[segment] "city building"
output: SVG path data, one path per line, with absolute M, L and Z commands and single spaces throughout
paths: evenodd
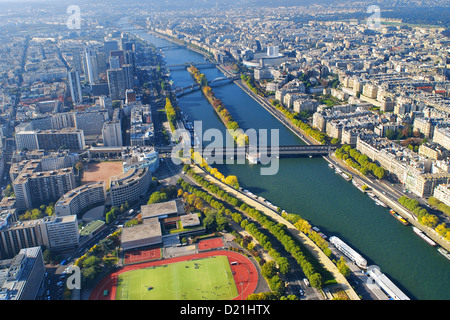
M 133 147 L 131 148 L 127 148 L 122 151 L 123 169 L 124 173 L 131 169 L 147 168 L 153 173 L 158 169 L 159 165 L 159 154 L 155 151 L 153 147 Z
M 118 121 L 108 121 L 103 124 L 102 132 L 103 144 L 106 147 L 110 147 L 123 146 L 121 123 Z
M 93 49 L 86 47 L 84 53 L 84 67 L 86 79 L 89 83 L 91 85 L 92 85 L 99 80 L 99 72 L 98 68 L 97 55 L 95 51 Z
M 446 158 L 450 155 L 449 154 L 448 150 L 435 143 L 424 143 L 419 146 L 418 154 L 425 157 L 436 160 L 441 160 Z
M 127 171 L 127 172 L 111 178 L 110 188 L 109 193 L 110 193 L 111 201 L 112 206 L 119 206 L 127 202 L 131 203 L 137 200 L 141 197 L 145 195 L 148 190 L 151 181 L 152 175 L 151 171 L 146 167 L 139 169 L 132 169 Z
M 45 268 L 43 260 L 42 249 L 37 246 L 22 249 L 14 258 L 0 261 L 0 300 L 35 300 L 38 296 L 39 290 L 42 288 L 45 274 Z
M 143 224 L 135 226 L 128 228 L 123 228 L 121 236 L 121 246 L 124 251 L 134 249 L 158 245 L 162 243 L 162 234 L 161 225 L 159 220 L 158 217 L 147 219 Z
M 445 149 L 450 150 L 450 128 L 448 127 L 444 127 L 436 126 L 434 130 L 433 138 L 433 142 L 438 144 L 445 148 Z
M 120 68 L 107 70 L 107 75 L 109 91 L 110 96 L 112 100 L 125 100 L 126 96 L 125 95 L 127 89 L 133 89 L 133 69 L 131 65 L 124 65 Z
M 15 136 L 16 146 L 18 150 L 34 150 L 38 149 L 49 150 L 70 149 L 75 150 L 83 150 L 85 147 L 84 131 L 73 128 L 64 128 L 59 130 L 44 130 L 22 131 L 18 132 Z
M 49 218 L 45 218 L 40 224 L 41 233 L 44 246 L 49 249 L 55 251 L 62 251 L 78 247 L 79 243 L 79 235 L 78 222 L 77 215 L 60 216 L 54 215 Z
M 105 182 L 104 181 L 83 185 L 68 192 L 56 202 L 55 207 L 55 214 L 59 216 L 78 215 L 85 213 L 88 210 L 94 207 L 105 203 L 106 199 L 106 193 Z
M 46 204 L 57 201 L 64 194 L 77 187 L 74 172 L 72 168 L 66 168 L 49 171 L 42 171 L 41 160 L 32 160 L 25 164 L 19 174 L 13 182 L 13 186 L 16 199 L 16 206 L 19 211 L 25 210 L 29 208 L 34 208 L 38 207 L 42 204 Z
M 434 197 L 443 203 L 448 206 L 450 206 L 450 185 L 446 184 L 440 184 L 435 187 L 433 195 Z
M 74 105 L 78 105 L 79 104 L 83 101 L 81 84 L 79 71 L 75 70 L 68 72 L 68 77 L 70 89 L 71 97 L 74 104 Z

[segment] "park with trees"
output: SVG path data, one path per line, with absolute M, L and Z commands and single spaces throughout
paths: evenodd
M 242 222 L 249 219 L 244 219 L 240 220 L 237 212 L 246 215 L 253 223 L 257 223 L 279 242 L 287 253 L 291 254 L 301 268 L 313 287 L 320 288 L 325 284 L 335 283 L 335 280 L 328 271 L 323 268 L 318 262 L 289 232 L 284 224 L 277 223 L 261 212 L 230 195 L 216 185 L 209 182 L 201 176 L 190 170 L 186 172 L 194 179 L 196 183 L 202 186 L 207 192 L 198 190 L 184 181 L 179 181 L 179 185 L 183 188 L 187 188 L 187 192 L 200 192 L 204 197 L 210 201 L 216 201 L 212 195 L 216 196 L 227 204 L 238 210 L 238 211 L 231 215 L 231 219 L 239 219 L 242 227 L 247 230 L 249 227 L 246 228 L 248 222 Z M 261 246 L 266 249 L 271 249 L 268 244 L 262 241 Z
M 118 252 L 120 245 L 120 236 L 121 232 L 120 230 L 113 233 L 106 238 L 99 241 L 99 243 L 90 248 L 87 252 L 75 261 L 74 265 L 79 267 L 81 272 L 81 283 L 85 286 L 91 286 L 102 274 L 106 274 L 114 270 L 118 261 Z

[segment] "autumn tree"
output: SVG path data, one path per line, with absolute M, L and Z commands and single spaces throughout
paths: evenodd
M 230 175 L 225 178 L 225 183 L 231 186 L 236 189 L 239 189 L 239 185 L 237 176 L 233 175 Z

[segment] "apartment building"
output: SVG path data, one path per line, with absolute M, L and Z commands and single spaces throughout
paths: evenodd
M 37 207 L 43 204 L 53 202 L 59 199 L 63 195 L 69 191 L 77 187 L 74 172 L 72 168 L 65 168 L 49 171 L 42 171 L 41 162 L 40 160 L 34 160 L 26 163 L 20 173 L 13 182 L 13 186 L 16 199 L 16 206 L 19 211 Z
M 448 206 L 450 206 L 450 185 L 448 184 L 440 184 L 435 187 L 433 195 L 434 197 Z
M 45 219 L 40 223 L 40 227 L 42 236 L 43 245 L 51 250 L 57 251 L 70 249 L 75 248 L 79 245 L 79 233 L 77 215 L 60 216 L 54 215 L 49 218 Z
M 55 214 L 59 216 L 77 215 L 83 213 L 94 206 L 105 203 L 106 199 L 106 193 L 105 182 L 104 181 L 83 185 L 70 191 L 63 196 L 56 202 L 55 207 Z
M 450 150 L 450 128 L 446 127 L 435 126 L 433 137 L 433 142 L 434 142 L 440 145 L 445 148 L 445 149 Z
M 138 169 L 134 168 L 122 174 L 115 177 L 111 178 L 110 191 L 111 201 L 113 206 L 119 206 L 124 203 L 128 201 L 130 203 L 138 199 L 142 196 L 146 194 L 151 181 L 152 175 L 151 170 L 145 167 Z
M 1 268 L 0 271 L 0 300 L 34 300 L 36 299 L 44 281 L 45 269 L 42 252 L 42 249 L 38 246 L 22 249 L 14 258 L 0 261 Z

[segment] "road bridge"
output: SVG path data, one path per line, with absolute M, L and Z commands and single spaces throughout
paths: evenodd
M 286 146 L 277 146 L 269 147 L 265 146 L 263 147 L 259 146 L 253 147 L 249 146 L 241 147 L 211 147 L 207 146 L 203 148 L 194 147 L 194 151 L 198 151 L 204 155 L 209 155 L 215 157 L 244 157 L 248 154 L 255 154 L 271 156 L 276 155 L 282 158 L 288 157 L 321 156 L 327 155 L 336 150 L 341 145 L 288 145 Z M 157 152 L 167 153 L 172 151 L 172 147 L 158 147 Z

